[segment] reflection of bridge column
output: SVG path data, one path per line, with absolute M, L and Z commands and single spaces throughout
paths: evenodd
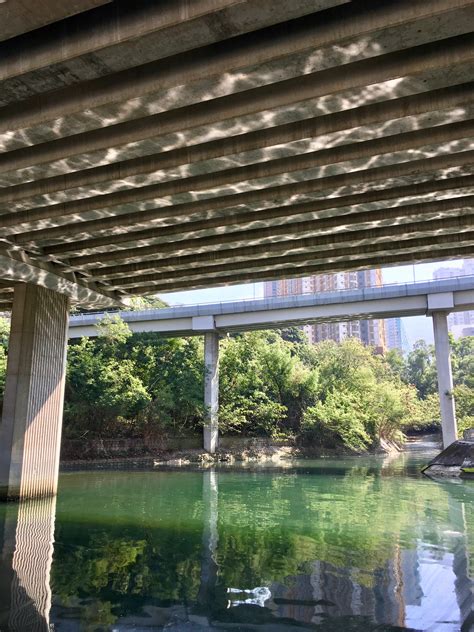
M 443 443 L 445 448 L 457 439 L 457 429 L 453 393 L 453 384 L 450 353 L 450 346 L 448 332 L 447 315 L 447 311 L 437 311 L 432 313 L 438 382 L 438 387 L 440 402 Z
M 203 490 L 202 494 L 203 504 L 203 533 L 202 548 L 201 577 L 198 601 L 201 605 L 209 605 L 210 601 L 214 601 L 218 567 L 216 559 L 218 540 L 218 485 L 217 472 L 213 469 L 203 472 Z
M 219 383 L 219 334 L 212 332 L 205 333 L 204 349 L 205 371 L 205 381 L 204 396 L 206 409 L 204 427 L 204 449 L 210 453 L 215 453 L 218 443 L 218 405 Z
M 68 298 L 56 292 L 34 285 L 25 283 L 15 286 L 2 421 L 0 432 L 0 497 L 19 498 L 42 496 L 56 493 L 57 485 L 62 418 L 66 349 L 68 325 Z
M 462 625 L 462 630 L 470 630 L 474 623 L 474 615 L 473 578 L 471 574 L 469 551 L 469 537 L 468 526 L 466 520 L 466 510 L 464 501 L 454 497 L 452 484 L 444 486 L 448 491 L 449 514 L 450 520 L 455 528 L 461 535 L 458 546 L 456 546 L 453 557 L 453 571 L 456 577 L 455 586 L 456 598 L 459 606 L 460 618 Z
M 54 529 L 56 497 L 50 497 L 6 505 L 2 530 L 0 524 L 0 532 L 2 551 L 0 562 L 0 586 L 2 603 L 0 623 L 0 629 L 7 629 L 13 632 L 21 631 L 41 632 L 49 630 L 49 616 L 51 605 L 50 575 L 53 552 Z

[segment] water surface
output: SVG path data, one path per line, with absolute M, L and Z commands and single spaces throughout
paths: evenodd
M 358 631 L 407 629 L 440 631 L 469 630 L 473 623 L 470 573 L 474 563 L 474 482 L 434 482 L 418 474 L 427 457 L 422 452 L 386 459 L 379 457 L 305 461 L 283 467 L 223 467 L 215 470 L 87 471 L 62 473 L 58 499 L 0 506 L 3 549 L 0 579 L 0 630 L 9 630 L 222 630 L 323 630 Z

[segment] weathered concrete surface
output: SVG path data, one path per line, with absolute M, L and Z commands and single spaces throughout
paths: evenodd
M 49 265 L 61 277 L 110 298 L 244 282 L 472 255 L 474 244 L 474 34 L 474 0 L 402 0 L 383 2 L 347 2 L 343 0 L 204 0 L 151 3 L 109 3 L 38 30 L 0 43 L 0 233 L 8 259 L 34 260 L 27 282 L 41 282 Z M 15 275 L 2 275 L 1 309 L 10 306 Z M 44 0 L 37 8 L 59 6 L 52 0 Z M 66 9 L 75 12 L 79 0 Z
M 15 288 L 2 419 L 0 430 L 0 497 L 4 499 L 35 497 L 56 494 L 58 472 L 63 406 L 68 318 L 68 297 L 32 284 L 18 284 Z
M 64 275 L 63 269 L 53 263 L 39 261 L 35 258 L 31 258 L 25 253 L 20 253 L 0 247 L 0 277 L 3 287 L 9 287 L 9 283 L 20 285 L 24 283 L 36 284 L 41 287 L 57 292 L 69 298 L 77 304 L 89 307 L 111 307 L 119 305 L 122 301 L 121 295 L 90 283 L 82 279 L 78 283 L 74 275 Z M 14 297 L 12 291 L 10 300 Z
M 70 16 L 110 2 L 112 0 L 67 0 L 67 3 L 62 0 L 21 0 L 21 2 L 9 2 L 4 0 L 0 7 L 0 41 L 7 39 L 26 32 L 57 21 Z
M 453 298 L 451 293 L 441 293 L 433 297 L 432 303 L 436 308 L 447 309 L 448 311 L 434 311 L 432 315 L 433 322 L 434 340 L 437 372 L 438 390 L 440 402 L 443 443 L 444 448 L 448 448 L 457 438 L 457 430 L 453 384 L 447 316 L 450 307 L 454 306 Z M 451 306 L 445 305 L 447 301 Z M 430 307 L 430 299 L 428 303 Z
M 205 369 L 204 388 L 204 401 L 206 409 L 204 424 L 204 449 L 211 454 L 216 451 L 218 444 L 218 423 L 219 401 L 219 334 L 212 332 L 205 333 L 204 356 Z

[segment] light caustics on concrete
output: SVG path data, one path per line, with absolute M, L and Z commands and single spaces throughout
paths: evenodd
M 26 1 L 19 10 L 12 2 L 0 3 L 0 309 L 11 309 L 18 282 L 53 290 L 88 308 L 124 304 L 133 296 L 163 292 L 473 255 L 474 123 L 474 0 L 410 0 L 355 2 L 341 0 L 213 0 L 119 3 L 102 0 L 73 0 L 66 8 L 57 0 Z
M 419 261 L 466 256 L 473 253 L 474 101 L 474 0 L 400 0 L 381 3 L 340 0 L 201 0 L 159 3 L 104 3 L 99 0 L 74 1 L 61 22 L 66 10 L 55 0 L 42 0 L 52 25 L 26 33 L 41 22 L 37 11 L 24 18 L 25 32 L 0 42 L 0 219 L 2 247 L 0 308 L 11 306 L 13 283 L 23 280 L 69 293 L 74 302 L 103 306 L 137 295 Z M 16 18 L 18 11 L 0 4 L 0 23 Z

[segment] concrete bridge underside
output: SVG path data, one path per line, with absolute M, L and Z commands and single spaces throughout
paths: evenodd
M 13 309 L 19 332 L 18 368 L 10 362 L 6 398 L 45 391 L 41 371 L 35 373 L 33 347 L 46 354 L 41 312 L 28 330 L 22 310 L 44 305 L 53 331 L 65 330 L 61 309 L 49 310 L 51 292 L 77 304 L 96 307 L 125 304 L 129 297 L 151 293 L 473 255 L 473 198 L 474 0 L 193 0 L 146 1 L 58 0 L 0 4 L 0 309 Z M 46 395 L 29 408 L 26 434 L 35 424 L 37 407 L 60 419 L 60 397 L 51 409 Z M 14 424 L 21 404 L 9 414 Z M 30 376 L 20 388 L 18 375 Z

